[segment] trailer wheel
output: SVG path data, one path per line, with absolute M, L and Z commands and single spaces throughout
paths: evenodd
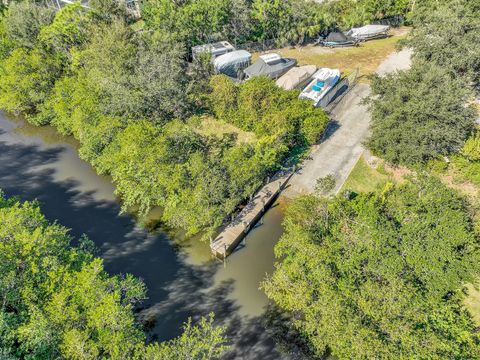
M 240 69 L 237 72 L 237 78 L 241 81 L 243 81 L 245 79 L 246 75 L 244 71 Z

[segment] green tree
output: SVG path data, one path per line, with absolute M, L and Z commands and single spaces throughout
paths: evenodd
M 238 107 L 237 102 L 239 87 L 234 84 L 227 76 L 213 76 L 210 81 L 211 92 L 210 101 L 210 106 L 217 117 L 228 122 L 233 122 Z
M 134 73 L 132 81 L 140 94 L 140 98 L 137 99 L 135 112 L 136 118 L 144 117 L 160 123 L 164 123 L 169 120 L 176 117 L 184 118 L 189 110 L 190 102 L 187 96 L 187 89 L 188 79 L 186 75 L 185 49 L 180 45 L 165 39 L 159 34 L 155 34 L 149 38 L 144 39 L 144 43 L 139 47 Z M 193 76 L 201 76 L 197 71 Z M 202 81 L 198 77 L 196 81 Z
M 248 40 L 251 36 L 253 28 L 253 24 L 251 16 L 251 11 L 249 5 L 249 1 L 245 0 L 230 0 L 228 7 L 227 23 L 225 26 L 226 33 L 225 35 L 228 39 L 232 40 L 235 45 L 242 43 Z
M 86 43 L 88 36 L 88 27 L 90 23 L 90 13 L 78 3 L 73 3 L 64 7 L 55 14 L 55 17 L 52 23 L 42 28 L 39 35 L 39 39 L 47 50 L 57 53 L 68 58 L 71 56 L 70 52 L 73 48 L 78 47 Z
M 54 17 L 54 10 L 31 2 L 13 2 L 8 8 L 8 10 L 4 16 L 5 33 L 8 38 L 15 43 L 16 47 L 22 47 L 30 49 L 34 48 L 38 40 L 38 36 L 42 27 L 51 23 Z
M 459 151 L 473 126 L 475 118 L 474 110 L 465 106 L 471 95 L 462 78 L 452 77 L 447 70 L 430 64 L 420 63 L 415 63 L 411 70 L 390 75 L 384 78 L 374 77 L 372 84 L 373 97 L 369 101 L 372 114 L 371 135 L 368 141 L 369 148 L 376 154 L 393 163 L 407 165 L 422 163 L 440 156 Z
M 175 339 L 168 343 L 155 344 L 149 345 L 144 353 L 141 353 L 138 360 L 172 360 L 183 359 L 206 360 L 215 359 L 219 358 L 227 348 L 224 344 L 223 330 L 213 326 L 213 317 L 211 314 L 209 319 L 202 318 L 197 326 L 192 326 L 190 319 L 185 325 L 183 334 L 179 338 Z
M 448 0 L 441 2 L 419 2 L 419 8 L 413 19 L 414 28 L 408 42 L 414 49 L 414 57 L 449 70 L 454 77 L 465 76 L 465 82 L 474 81 L 477 85 L 480 80 L 480 29 L 480 7 L 476 1 L 456 0 Z
M 93 256 L 89 250 L 91 243 L 87 238 L 80 239 L 78 247 L 71 247 L 72 238 L 67 229 L 56 223 L 51 223 L 42 215 L 36 202 L 20 202 L 14 199 L 7 199 L 1 194 L 0 199 L 0 336 L 0 355 L 7 359 L 51 359 L 55 358 L 72 359 L 170 359 L 185 358 L 202 360 L 218 358 L 225 349 L 224 329 L 213 326 L 213 316 L 208 320 L 202 319 L 198 325 L 192 325 L 190 320 L 186 323 L 182 336 L 167 343 L 145 345 L 145 336 L 134 319 L 133 306 L 145 298 L 145 285 L 131 275 L 111 276 L 104 271 L 102 260 Z
M 272 276 L 265 281 L 263 286 L 269 298 L 273 300 L 283 309 L 293 313 L 293 324 L 308 341 L 319 356 L 327 352 L 339 359 L 391 358 L 398 359 L 423 358 L 452 358 L 475 359 L 480 356 L 478 344 L 480 340 L 471 317 L 463 306 L 463 285 L 479 277 L 479 248 L 464 201 L 437 180 L 430 178 L 422 178 L 396 186 L 390 184 L 374 193 L 357 195 L 352 201 L 340 197 L 329 201 L 311 195 L 300 198 L 289 207 L 284 221 L 285 233 L 274 249 L 279 261 Z
M 60 76 L 61 70 L 61 64 L 58 59 L 42 52 L 36 49 L 32 50 L 28 50 L 21 48 L 17 48 L 4 60 L 0 66 L 0 107 L 4 110 L 19 114 L 23 112 L 26 116 L 35 114 L 37 107 L 45 101 L 54 85 L 55 80 Z
M 266 40 L 274 39 L 281 43 L 286 40 L 285 35 L 290 27 L 291 27 L 292 1 L 278 0 L 268 1 L 270 0 L 254 0 L 252 3 L 252 18 L 256 23 L 257 35 L 259 39 Z
M 323 31 L 336 27 L 348 28 L 392 15 L 401 15 L 405 16 L 411 12 L 415 0 L 391 0 L 387 1 L 369 0 L 341 0 L 320 2 L 309 0 L 254 0 L 250 1 L 242 0 L 192 0 L 180 1 L 158 0 L 146 0 L 143 4 L 142 15 L 145 21 L 147 28 L 161 30 L 175 40 L 184 42 L 187 46 L 227 39 L 236 44 L 248 41 L 275 40 L 277 44 L 296 43 L 303 43 L 307 37 L 316 37 Z
M 7 36 L 7 30 L 8 32 L 5 22 L 5 18 L 0 15 L 0 61 L 3 61 L 9 54 L 12 49 L 14 49 L 14 44 L 12 40 Z
M 208 43 L 216 40 L 220 40 L 223 34 L 227 32 L 226 26 L 228 21 L 231 0 L 189 0 L 178 4 L 168 0 L 148 0 L 144 6 L 144 10 L 142 14 L 148 27 L 161 30 L 168 32 L 177 41 L 181 41 L 190 46 L 203 43 Z
M 93 15 L 101 20 L 101 21 L 112 22 L 119 19 L 128 20 L 128 14 L 126 6 L 126 2 L 117 1 L 113 0 L 90 0 L 89 5 L 93 10 Z

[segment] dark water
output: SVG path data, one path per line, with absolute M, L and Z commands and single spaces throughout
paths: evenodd
M 59 136 L 53 128 L 47 127 L 39 128 L 28 125 L 20 120 L 11 118 L 0 112 L 0 188 L 9 196 L 18 196 L 23 200 L 39 199 L 45 216 L 71 229 L 72 236 L 78 237 L 85 232 L 96 244 L 99 254 L 104 260 L 106 270 L 111 273 L 131 273 L 144 281 L 148 289 L 148 299 L 139 311 L 139 317 L 153 339 L 168 340 L 181 333 L 181 325 L 190 316 L 196 318 L 214 311 L 218 323 L 226 326 L 233 347 L 224 359 L 289 359 L 294 357 L 281 354 L 272 339 L 272 329 L 265 327 L 264 311 L 268 300 L 258 288 L 260 282 L 273 268 L 273 247 L 281 234 L 282 204 L 275 206 L 265 215 L 265 223 L 252 231 L 246 240 L 246 247 L 229 257 L 226 267 L 211 258 L 206 244 L 193 241 L 180 248 L 174 245 L 164 232 L 149 232 L 137 225 L 133 217 L 119 214 L 120 210 L 109 178 L 98 176 L 89 165 L 77 157 L 75 140 Z

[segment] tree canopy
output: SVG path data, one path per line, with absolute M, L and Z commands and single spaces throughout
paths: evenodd
M 438 157 L 459 151 L 473 126 L 475 117 L 475 110 L 464 106 L 470 98 L 472 93 L 465 85 L 465 81 L 460 77 L 452 78 L 448 71 L 435 65 L 426 64 L 415 64 L 411 70 L 390 75 L 385 78 L 376 77 L 372 83 L 372 97 L 370 101 L 372 114 L 371 133 L 368 145 L 371 150 L 386 160 L 395 164 L 410 165 L 419 164 Z
M 434 178 L 418 178 L 401 185 L 388 184 L 374 193 L 361 194 L 350 200 L 338 197 L 330 201 L 311 195 L 302 197 L 289 206 L 284 223 L 285 233 L 274 250 L 279 261 L 273 274 L 263 285 L 268 297 L 276 302 L 280 307 L 293 313 L 295 319 L 293 324 L 310 342 L 312 347 L 320 355 L 328 351 L 339 359 L 378 358 L 408 359 L 413 358 L 451 358 L 474 359 L 480 356 L 479 337 L 471 318 L 462 303 L 464 296 L 461 288 L 468 282 L 474 281 L 479 275 L 479 251 L 478 240 L 473 233 L 471 221 L 462 199 Z
M 473 81 L 478 84 L 480 80 L 480 7 L 478 2 L 461 0 L 446 0 L 448 1 L 419 3 L 419 10 L 414 13 L 413 20 L 414 27 L 408 43 L 414 50 L 414 57 L 429 63 L 437 65 L 449 70 L 453 77 L 462 76 L 467 81 Z
M 308 102 L 297 99 L 298 91 L 290 92 L 277 88 L 272 80 L 263 77 L 238 86 L 226 77 L 212 77 L 210 60 L 201 59 L 190 66 L 186 63 L 186 52 L 181 39 L 164 29 L 147 32 L 136 32 L 122 16 L 103 16 L 97 9 L 84 9 L 78 4 L 66 6 L 31 32 L 28 46 L 6 32 L 0 32 L 5 42 L 3 49 L 6 55 L 0 62 L 0 108 L 25 115 L 27 120 L 37 125 L 52 124 L 63 134 L 72 135 L 80 142 L 79 152 L 81 157 L 92 164 L 98 172 L 111 175 L 124 210 L 137 209 L 144 214 L 157 205 L 163 208 L 162 218 L 168 225 L 185 229 L 188 235 L 207 229 L 211 231 L 216 227 L 261 185 L 265 178 L 281 166 L 292 149 L 315 143 L 324 132 L 328 119 L 322 110 L 312 108 Z M 36 10 L 23 13 L 14 9 L 27 6 L 13 3 L 1 22 L 25 23 L 29 15 L 36 21 Z M 213 124 L 226 131 L 205 131 L 205 123 Z M 241 132 L 247 133 L 248 142 L 237 139 Z M 203 24 L 204 16 L 195 20 Z
M 480 8 L 472 2 L 461 0 L 449 0 L 444 2 L 427 1 L 419 3 L 413 17 L 413 30 L 406 42 L 413 50 L 413 63 L 410 70 L 390 75 L 383 79 L 376 77 L 372 84 L 372 95 L 370 102 L 372 113 L 371 136 L 367 144 L 373 152 L 393 163 L 407 165 L 423 164 L 428 161 L 446 155 L 458 153 L 472 130 L 476 116 L 475 110 L 467 106 L 473 98 L 478 80 L 480 57 Z
M 91 253 L 92 243 L 86 238 L 77 239 L 79 246 L 71 246 L 73 239 L 66 228 L 57 223 L 49 222 L 42 214 L 37 202 L 21 202 L 13 198 L 7 199 L 0 193 L 0 357 L 4 359 L 98 359 L 193 359 L 204 360 L 217 358 L 226 347 L 222 328 L 213 327 L 213 318 L 202 319 L 197 326 L 186 322 L 183 336 L 166 343 L 145 345 L 145 336 L 134 318 L 133 307 L 146 297 L 145 285 L 131 275 L 111 276 L 104 271 L 102 261 Z
M 388 1 L 366 0 L 342 0 L 318 2 L 309 0 L 255 0 L 251 1 L 241 0 L 190 0 L 177 2 L 166 0 L 148 0 L 144 2 L 142 14 L 148 29 L 160 29 L 179 41 L 183 41 L 189 46 L 221 40 L 229 40 L 235 44 L 250 41 L 272 40 L 278 44 L 301 43 L 308 37 L 316 37 L 321 31 L 336 27 L 347 28 L 356 25 L 360 25 L 392 15 L 406 16 L 412 8 L 415 0 L 394 0 Z

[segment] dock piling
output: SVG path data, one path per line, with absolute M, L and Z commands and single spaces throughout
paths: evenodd
M 226 268 L 226 263 L 227 251 L 227 247 L 225 243 L 224 248 L 223 260 L 224 268 Z

